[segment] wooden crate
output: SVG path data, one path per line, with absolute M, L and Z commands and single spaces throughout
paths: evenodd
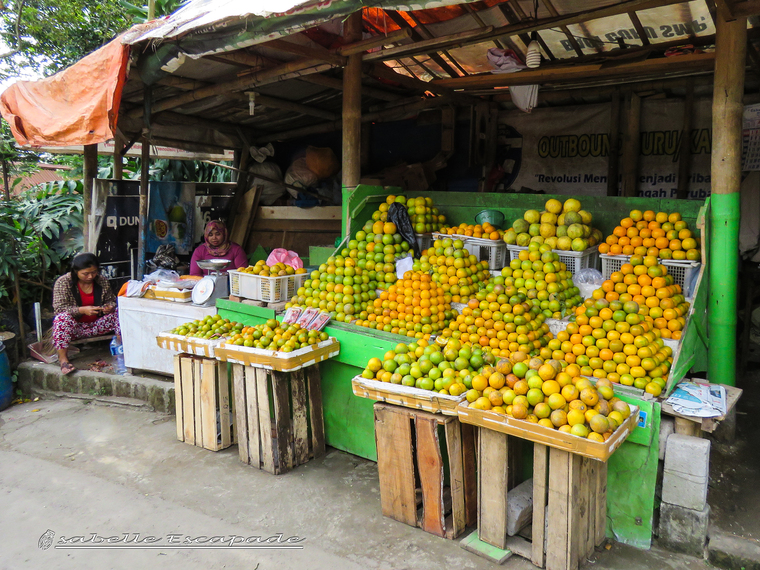
M 382 511 L 383 515 L 442 537 L 453 539 L 462 533 L 466 526 L 475 524 L 477 512 L 474 430 L 471 426 L 462 424 L 456 418 L 377 402 L 374 406 L 375 426 Z M 446 452 L 449 459 L 448 472 L 449 485 L 445 487 L 444 464 L 438 427 L 443 425 Z
M 355 395 L 381 402 L 434 413 L 441 413 L 445 415 L 458 416 L 458 407 L 465 399 L 465 394 L 458 396 L 451 396 L 428 390 L 370 379 L 366 379 L 360 376 L 352 378 L 352 390 Z
M 478 534 L 480 540 L 528 559 L 536 566 L 550 570 L 577 570 L 580 562 L 592 554 L 595 548 L 605 541 L 607 464 L 602 462 L 538 443 L 534 443 L 532 537 L 531 542 L 519 536 L 507 536 L 508 469 L 511 437 L 493 430 L 479 427 L 478 448 Z
M 233 363 L 232 369 L 235 405 L 237 409 L 237 430 L 239 454 L 242 462 L 276 475 L 284 473 L 325 453 L 324 428 L 319 366 L 312 366 L 289 373 L 285 373 Z
M 235 442 L 234 423 L 235 410 L 230 398 L 228 369 L 227 364 L 214 359 L 185 354 L 177 354 L 174 358 L 175 382 L 175 402 L 177 433 L 177 438 L 181 441 L 213 451 L 217 451 L 227 448 Z

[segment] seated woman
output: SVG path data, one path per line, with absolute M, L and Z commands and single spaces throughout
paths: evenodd
M 121 334 L 115 297 L 106 279 L 100 275 L 100 266 L 98 258 L 93 253 L 81 253 L 74 257 L 70 273 L 64 274 L 55 281 L 53 292 L 53 307 L 55 315 L 53 323 L 53 344 L 57 351 L 62 373 L 67 374 L 76 369 L 69 361 L 67 353 L 68 347 L 72 340 L 97 336 L 113 331 L 120 340 Z
M 227 228 L 221 220 L 211 220 L 206 226 L 204 232 L 204 243 L 198 246 L 192 254 L 190 266 L 190 275 L 205 276 L 210 272 L 198 267 L 197 261 L 216 259 L 227 259 L 231 261 L 223 270 L 235 269 L 248 266 L 247 256 L 241 246 L 229 240 Z

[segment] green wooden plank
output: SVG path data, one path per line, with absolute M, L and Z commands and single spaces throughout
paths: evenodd
M 332 245 L 320 246 L 309 246 L 309 263 L 313 266 L 318 266 L 327 261 L 336 248 Z
M 656 401 L 651 408 L 651 429 L 653 436 L 649 446 L 639 445 L 629 439 L 616 451 L 608 461 L 607 500 L 607 536 L 613 538 L 617 541 L 642 549 L 650 548 L 652 538 L 659 450 L 659 436 L 660 418 L 660 404 Z M 645 401 L 641 401 L 642 408 Z
M 622 393 L 617 390 L 615 394 L 618 398 L 627 403 L 640 407 L 640 416 L 638 424 L 626 441 L 628 442 L 646 446 L 650 445 L 654 435 L 652 427 L 652 411 L 655 400 L 645 400 L 632 395 Z

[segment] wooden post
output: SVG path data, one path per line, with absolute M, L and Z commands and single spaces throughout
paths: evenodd
M 629 91 L 626 95 L 626 103 L 625 107 L 626 115 L 626 129 L 623 144 L 622 169 L 622 195 L 628 197 L 634 197 L 637 195 L 638 183 L 638 170 L 640 147 L 640 121 L 641 99 L 635 92 Z
M 713 144 L 711 158 L 711 220 L 710 243 L 708 322 L 710 333 L 708 368 L 708 381 L 735 386 L 738 268 L 738 249 L 739 233 L 743 103 L 747 34 L 745 17 L 726 23 L 719 14 L 716 18 L 716 55 L 712 113 Z
M 94 184 L 94 180 L 97 175 L 97 144 L 84 145 L 83 176 L 84 211 L 83 238 L 84 247 L 85 251 L 92 251 L 94 248 L 90 241 L 92 210 L 93 210 L 92 197 Z
M 116 180 L 123 180 L 123 158 L 121 153 L 125 143 L 121 136 L 117 133 L 114 138 L 114 148 L 113 159 L 114 163 L 113 170 L 113 178 Z
M 361 73 L 362 54 L 348 55 L 348 61 L 344 70 L 343 87 L 342 132 L 342 184 L 344 188 L 353 188 L 359 184 L 361 173 Z M 358 11 L 350 15 L 344 23 L 344 37 L 345 43 L 353 43 L 361 39 L 362 13 Z
M 145 270 L 148 216 L 149 175 L 150 157 L 150 129 L 152 98 L 152 90 L 151 86 L 145 86 L 142 140 L 140 189 L 139 206 L 139 230 L 138 245 L 137 268 L 137 279 L 142 279 Z
M 612 93 L 610 115 L 609 148 L 608 162 L 607 185 L 607 196 L 617 196 L 619 188 L 619 168 L 620 152 L 619 141 L 620 119 L 620 93 L 619 89 L 615 89 Z
M 687 85 L 684 106 L 683 125 L 681 135 L 681 141 L 679 147 L 679 166 L 677 190 L 677 199 L 688 199 L 689 181 L 691 166 L 691 142 L 692 120 L 694 96 L 694 87 L 693 78 L 691 78 Z

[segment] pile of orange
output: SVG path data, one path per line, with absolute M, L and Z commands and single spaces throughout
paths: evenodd
M 495 366 L 485 366 L 472 380 L 472 387 L 464 394 L 470 408 L 485 410 L 538 424 L 549 429 L 553 429 L 598 442 L 605 442 L 630 414 L 630 407 L 624 402 L 615 397 L 612 383 L 607 379 L 598 379 L 595 387 L 590 380 L 581 376 L 578 365 L 564 365 L 561 361 L 536 358 L 528 359 L 526 354 L 517 352 L 508 359 L 499 360 Z
M 464 247 L 464 242 L 459 239 L 444 238 L 435 240 L 431 248 L 424 251 L 418 262 L 416 260 L 413 266 L 414 270 L 424 272 L 432 271 L 432 280 L 441 286 L 444 292 L 452 294 L 452 302 L 465 302 L 488 282 L 491 277 L 487 260 L 478 261 L 477 257 L 469 253 Z
M 557 338 L 549 342 L 553 357 L 562 355 L 566 362 L 579 365 L 582 376 L 592 376 L 598 378 L 608 378 L 611 382 L 634 386 L 656 396 L 664 389 L 672 360 L 672 350 L 666 346 L 652 323 L 639 313 L 639 305 L 634 301 L 608 300 L 589 298 L 576 311 L 576 321 L 568 324 L 566 330 L 558 333 Z
M 672 213 L 632 210 L 629 217 L 622 219 L 620 223 L 599 247 L 599 253 L 614 255 L 643 255 L 658 257 L 662 259 L 688 260 L 697 261 L 701 260 L 700 241 L 688 227 L 687 222 L 683 221 L 679 213 Z
M 639 304 L 639 313 L 657 329 L 661 337 L 679 340 L 686 323 L 685 317 L 688 312 L 690 305 L 685 299 L 680 285 L 674 283 L 672 276 L 667 274 L 667 267 L 658 264 L 655 256 L 644 257 L 633 255 L 628 263 L 622 265 L 620 271 L 612 273 L 609 279 L 604 282 L 601 288 L 592 294 L 595 299 L 633 301 Z
M 517 302 L 506 301 L 504 296 L 501 304 L 496 293 L 489 293 L 484 300 L 471 299 L 458 316 L 442 332 L 442 337 L 451 337 L 473 346 L 491 347 L 493 355 L 506 357 L 517 351 L 538 355 L 543 351 L 544 356 L 549 356 L 545 348 L 552 336 L 539 307 L 530 304 L 524 294 L 517 294 Z
M 415 338 L 429 338 L 431 334 L 440 331 L 453 316 L 450 304 L 452 298 L 440 286 L 432 282 L 431 274 L 409 271 L 404 274 L 404 278 L 391 286 L 368 304 L 366 318 L 355 321 L 353 324 Z
M 497 228 L 486 222 L 482 225 L 475 225 L 463 223 L 458 226 L 441 227 L 440 232 L 450 235 L 466 236 L 485 239 L 498 240 L 504 239 L 503 238 L 505 231 Z

